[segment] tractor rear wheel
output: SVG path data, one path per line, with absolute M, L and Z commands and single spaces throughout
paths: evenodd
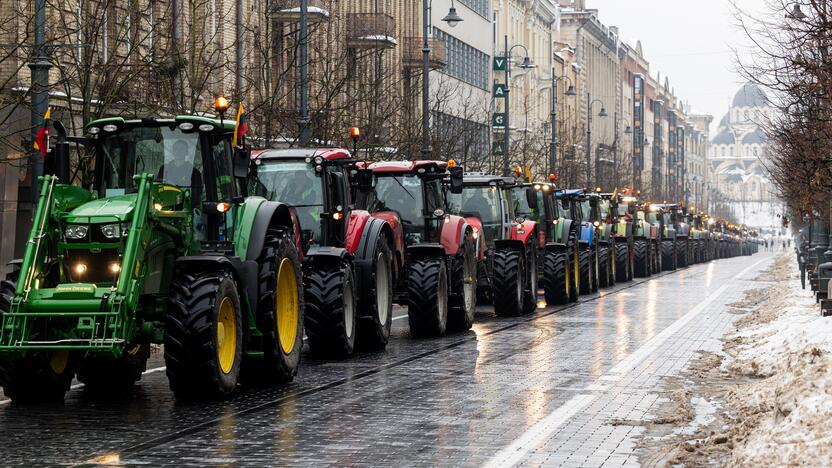
M 466 235 L 463 251 L 457 254 L 452 263 L 452 282 L 451 295 L 449 301 L 448 330 L 461 331 L 469 330 L 473 324 L 477 299 L 477 285 L 476 242 L 473 237 L 473 233 L 469 231 Z
M 237 286 L 230 273 L 226 271 L 182 271 L 175 275 L 172 285 L 165 329 L 164 354 L 169 384 L 177 399 L 226 398 L 233 392 L 237 384 L 241 367 L 244 325 Z
M 542 285 L 545 293 L 545 297 L 547 304 L 565 304 L 569 302 L 571 279 L 568 271 L 571 264 L 568 252 L 557 250 L 549 249 L 544 252 L 544 267 Z
M 445 259 L 441 257 L 415 259 L 410 262 L 407 268 L 408 308 L 408 317 L 411 334 L 416 337 L 434 337 L 442 335 L 446 331 L 448 316 L 448 277 Z
M 385 348 L 388 343 L 392 324 L 393 290 L 393 279 L 392 254 L 386 236 L 382 235 L 377 239 L 376 248 L 368 274 L 364 274 L 364 280 L 358 303 L 357 311 L 369 311 L 369 314 L 358 318 L 357 341 L 359 347 L 370 350 L 380 350 Z
M 629 245 L 624 241 L 615 243 L 616 255 L 616 282 L 625 282 L 631 280 L 630 273 L 630 252 Z
M 590 250 L 581 249 L 579 253 L 580 286 L 580 294 L 590 294 L 592 291 L 592 277 L 593 269 L 591 264 L 592 262 L 592 258 Z
M 305 318 L 304 322 L 310 350 L 316 356 L 330 358 L 346 358 L 353 353 L 355 344 L 357 319 L 356 296 L 355 285 L 351 265 L 343 261 L 338 263 L 314 265 L 308 267 L 304 275 L 305 309 Z
M 5 396 L 18 403 L 62 402 L 75 374 L 75 362 L 74 355 L 68 350 L 34 351 L 22 357 L 0 362 L 0 384 L 3 388 Z M 0 321 L 5 312 L 9 310 L 11 300 L 15 293 L 15 284 L 9 280 L 0 281 Z
M 117 395 L 121 392 L 128 391 L 135 383 L 141 379 L 142 374 L 146 369 L 146 364 L 150 354 L 150 343 L 138 343 L 125 347 L 120 358 L 116 359 L 93 355 L 85 356 L 78 361 L 76 374 L 79 381 L 85 384 L 85 390 L 95 394 Z
M 493 282 L 492 288 L 495 314 L 499 316 L 516 316 L 522 314 L 524 305 L 526 281 L 525 257 L 521 251 L 512 249 L 499 249 L 494 251 Z
M 579 301 L 581 281 L 579 255 L 575 241 L 575 235 L 573 232 L 570 236 L 567 246 L 567 270 L 569 270 L 567 277 L 570 277 L 571 283 L 569 290 L 569 302 L 575 302 Z
M 301 269 L 296 246 L 292 241 L 292 237 L 279 228 L 269 228 L 263 248 L 258 258 L 259 271 L 258 286 L 257 326 L 262 334 L 261 345 L 263 356 L 245 356 L 241 377 L 247 381 L 279 384 L 291 381 L 297 372 L 302 345 L 303 329 L 303 299 Z

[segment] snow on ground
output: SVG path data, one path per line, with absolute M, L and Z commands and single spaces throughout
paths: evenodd
M 818 308 L 810 292 L 801 290 L 793 260 L 789 265 L 786 288 L 774 286 L 774 295 L 757 312 L 738 321 L 741 328 L 726 342 L 726 351 L 735 358 L 727 367 L 730 372 L 761 379 L 739 387 L 733 395 L 742 415 L 758 422 L 741 443 L 735 445 L 731 459 L 733 465 L 804 465 L 815 466 L 832 464 L 832 317 L 820 317 Z

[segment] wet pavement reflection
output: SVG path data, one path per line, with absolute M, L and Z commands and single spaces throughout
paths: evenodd
M 305 355 L 298 378 L 283 388 L 244 387 L 228 402 L 175 404 L 163 370 L 146 374 L 131 394 L 110 399 L 93 398 L 80 387 L 70 392 L 64 405 L 23 406 L 0 403 L 2 465 L 63 464 L 142 464 L 162 466 L 329 464 L 346 465 L 480 465 L 543 418 L 588 387 L 735 275 L 764 257 L 759 255 L 717 261 L 619 285 L 582 298 L 577 305 L 538 308 L 532 316 L 498 319 L 489 308 L 480 308 L 473 330 L 433 340 L 419 340 L 409 337 L 405 309 L 396 307 L 393 336 L 386 352 L 364 353 L 345 361 L 316 361 Z M 165 365 L 157 352 L 148 365 L 149 370 Z

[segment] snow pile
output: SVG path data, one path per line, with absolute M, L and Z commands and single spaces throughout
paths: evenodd
M 738 413 L 740 426 L 737 431 L 731 465 L 747 466 L 824 465 L 832 464 L 832 318 L 819 317 L 819 309 L 808 291 L 801 290 L 791 267 L 788 277 L 788 287 L 780 294 L 775 295 L 759 309 L 738 322 L 739 329 L 726 344 L 726 351 L 734 358 L 727 368 L 733 373 L 759 378 L 746 385 L 741 385 L 729 393 L 729 399 Z

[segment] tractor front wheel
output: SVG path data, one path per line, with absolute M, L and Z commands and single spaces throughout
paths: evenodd
M 598 275 L 599 283 L 599 288 L 605 288 L 611 286 L 610 277 L 609 259 L 610 253 L 609 247 L 603 247 L 599 249 L 599 259 L 598 263 L 599 269 Z
M 538 267 L 537 263 L 538 257 L 538 251 L 537 244 L 532 240 L 538 237 L 534 234 L 527 243 L 526 258 L 526 283 L 524 286 L 523 313 L 532 313 L 537 308 L 538 294 Z
M 454 331 L 463 331 L 468 330 L 473 326 L 477 297 L 477 285 L 476 242 L 473 238 L 473 233 L 469 231 L 466 235 L 463 251 L 456 255 L 452 263 L 452 283 L 448 321 L 448 328 Z
M 446 331 L 448 316 L 448 274 L 445 259 L 440 257 L 434 258 L 424 258 L 411 261 L 407 268 L 408 308 L 408 317 L 411 334 L 416 337 L 434 337 L 442 335 Z
M 542 283 L 547 304 L 565 304 L 569 302 L 570 296 L 571 279 L 568 273 L 571 265 L 569 252 L 549 249 L 544 254 L 544 267 Z
M 306 305 L 304 322 L 310 350 L 314 355 L 330 358 L 346 358 L 352 354 L 355 345 L 357 318 L 355 283 L 350 263 L 345 262 L 327 265 L 323 264 L 309 266 L 305 275 L 305 299 Z
M 493 280 L 492 290 L 495 315 L 500 316 L 516 316 L 522 314 L 525 300 L 526 277 L 525 260 L 523 252 L 513 249 L 498 249 L 494 251 Z
M 616 255 L 615 254 L 616 262 L 616 267 L 615 278 L 617 282 L 625 282 L 631 280 L 630 273 L 630 252 L 628 243 L 625 241 L 615 243 Z
M 677 265 L 676 262 L 676 250 L 675 241 L 671 240 L 663 240 L 661 243 L 661 269 L 667 271 L 671 271 L 676 270 Z
M 582 249 L 579 253 L 580 286 L 580 295 L 589 294 L 593 291 L 592 280 L 593 269 L 592 264 L 593 259 L 590 250 L 586 249 Z
M 651 263 L 650 249 L 646 240 L 640 239 L 636 239 L 633 244 L 634 249 L 635 265 L 634 272 L 636 277 L 646 277 L 650 276 L 652 268 Z
M 117 395 L 121 392 L 128 391 L 135 383 L 141 379 L 142 374 L 146 369 L 146 364 L 150 354 L 150 343 L 137 343 L 125 347 L 120 358 L 116 359 L 94 355 L 88 355 L 78 361 L 77 366 L 77 379 L 86 385 L 84 389 L 94 394 L 109 395 Z
M 243 338 L 243 323 L 239 296 L 236 284 L 229 272 L 183 271 L 175 276 L 172 285 L 165 330 L 164 355 L 169 383 L 176 398 L 185 400 L 228 397 L 236 388 L 241 366 Z
M 75 374 L 75 360 L 73 354 L 66 350 L 51 350 L 45 351 L 32 352 L 22 357 L 0 362 L 0 384 L 3 388 L 5 396 L 18 403 L 62 402 Z M 5 312 L 9 310 L 11 300 L 15 293 L 15 283 L 5 280 L 0 282 L 0 321 Z
M 370 350 L 380 350 L 385 348 L 388 343 L 392 324 L 393 290 L 393 279 L 392 254 L 386 237 L 382 235 L 377 240 L 377 246 L 369 272 L 364 273 L 363 291 L 359 296 L 358 311 L 370 311 L 369 315 L 359 317 L 358 322 L 357 338 L 359 347 Z

